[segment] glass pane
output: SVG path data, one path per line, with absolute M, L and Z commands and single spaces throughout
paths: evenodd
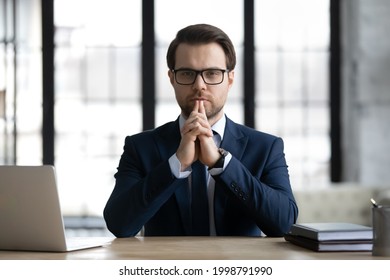
M 279 72 L 280 70 L 279 63 L 279 58 L 278 53 L 265 51 L 266 52 L 256 53 L 256 65 L 257 69 L 256 74 L 256 92 L 261 93 L 256 95 L 257 100 L 257 105 L 262 107 L 275 106 L 279 98 L 278 95 L 280 93 L 280 89 L 281 84 L 279 80 L 280 78 Z
M 256 117 L 255 122 L 256 120 L 256 125 L 261 128 L 262 131 L 272 134 L 279 135 L 281 134 L 281 126 L 282 108 L 280 108 L 276 106 L 271 105 L 271 106 L 264 105 L 259 109 L 257 109 L 256 113 Z
M 304 84 L 306 81 L 305 77 L 306 71 L 303 64 L 303 56 L 306 54 L 300 53 L 289 52 L 280 54 L 281 58 L 281 64 L 280 75 L 281 75 L 279 80 L 281 84 L 282 97 L 285 102 L 297 102 L 302 101 L 304 92 Z
M 328 69 L 329 61 L 329 52 L 322 51 L 306 53 L 307 59 L 307 99 L 314 101 L 319 101 L 323 103 L 327 103 L 329 98 L 329 67 Z
M 6 58 L 6 54 L 5 49 L 6 51 L 6 47 L 5 43 L 1 43 L 0 41 L 0 77 L 2 77 L 0 80 L 0 90 L 5 90 L 6 86 L 6 79 L 5 79 L 7 71 L 6 70 L 6 62 L 5 64 Z M 1 29 L 1 25 L 0 27 Z
M 138 47 L 131 47 L 129 48 L 117 48 L 115 51 L 115 63 L 114 67 L 115 75 L 115 81 L 113 85 L 115 92 L 115 98 L 118 100 L 122 100 L 133 101 L 138 100 L 141 92 L 140 76 L 141 68 L 141 49 Z
M 5 39 L 6 31 L 7 14 L 6 11 L 5 1 L 1 1 L 0 4 L 0 18 L 2 19 L 0 22 L 0 42 L 1 42 Z
M 11 1 L 1 1 L 1 5 L 3 6 L 3 10 L 1 16 L 2 21 L 1 22 L 1 26 L 4 22 L 5 25 L 3 31 L 5 36 L 5 40 L 8 41 L 12 41 L 14 37 L 14 24 L 13 26 L 14 19 L 13 15 L 14 15 L 13 9 L 13 5 L 11 5 Z
M 237 65 L 235 71 L 235 83 L 230 92 L 225 112 L 236 122 L 243 122 L 242 93 L 242 69 L 243 23 L 243 0 L 218 0 L 214 1 L 202 0 L 194 2 L 189 5 L 189 1 L 175 0 L 155 0 L 156 62 L 156 126 L 160 125 L 169 120 L 170 121 L 178 117 L 180 110 L 176 102 L 173 90 L 170 84 L 167 73 L 168 69 L 166 63 L 166 52 L 170 42 L 173 40 L 179 30 L 190 24 L 205 23 L 211 24 L 219 27 L 227 33 L 235 46 L 237 55 Z M 228 107 L 241 108 L 236 110 L 227 111 Z M 172 16 L 172 10 L 173 6 L 175 16 Z
M 111 56 L 112 56 L 112 50 L 107 48 L 94 48 L 90 47 L 86 49 L 85 60 L 85 72 L 86 94 L 86 98 L 95 100 L 96 99 L 103 99 L 108 100 L 111 93 L 112 95 L 112 90 L 110 87 L 110 81 L 112 81 L 113 68 Z
M 56 97 L 58 101 L 62 98 L 70 98 L 76 96 L 78 96 L 83 89 L 85 83 L 85 79 L 84 75 L 85 71 L 84 61 L 85 51 L 80 49 L 75 48 L 63 47 L 57 47 L 55 51 L 55 64 L 56 66 L 55 79 Z
M 318 135 L 324 135 L 328 138 L 328 133 L 330 129 L 330 119 L 329 108 L 326 104 L 310 103 L 307 109 L 307 116 L 306 120 L 307 124 L 307 131 L 309 134 Z
M 3 73 L 4 80 L 0 83 L 2 84 L 0 88 L 3 92 L 4 100 L 4 114 L 0 120 L 1 125 L 0 140 L 1 145 L 0 150 L 0 164 L 12 164 L 16 161 L 16 156 L 14 152 L 15 148 L 15 141 L 14 134 L 15 128 L 14 124 L 15 118 L 14 95 L 15 93 L 14 80 L 15 78 L 14 73 L 15 69 L 14 60 L 15 56 L 14 47 L 14 43 L 10 43 L 0 50 L 2 54 L 3 58 L 1 66 L 4 72 Z
M 174 92 L 169 80 L 168 73 L 168 69 L 166 61 L 166 54 L 168 46 L 162 47 L 156 47 L 156 83 L 157 81 L 156 92 L 157 100 L 162 102 L 163 101 L 169 101 L 176 104 Z M 179 108 L 176 110 L 177 114 L 180 113 Z M 160 122 L 159 118 L 156 120 Z
M 179 0 L 155 0 L 155 19 L 156 41 L 159 46 L 168 46 L 171 41 L 175 36 L 178 30 L 190 24 L 202 23 L 206 23 L 218 26 L 226 32 L 234 44 L 243 44 L 243 0 L 216 0 L 212 1 L 206 0 L 199 0 L 195 2 L 191 2 Z
M 141 1 L 115 0 L 103 0 L 99 1 L 91 0 L 55 0 L 55 25 L 67 29 L 75 29 L 70 35 L 69 40 L 72 45 L 96 45 L 133 46 L 139 46 L 142 37 L 141 20 Z
M 304 118 L 305 108 L 303 108 L 299 106 L 289 105 L 291 106 L 285 106 L 281 112 L 281 127 L 283 135 L 302 135 L 304 131 L 305 127 L 304 126 L 305 121 Z
M 257 129 L 272 133 L 282 137 L 285 141 L 286 155 L 288 161 L 293 188 L 309 187 L 313 184 L 318 187 L 329 183 L 329 176 L 327 172 L 330 158 L 328 77 L 329 41 L 329 0 L 316 1 L 304 0 L 291 1 L 287 0 L 258 0 L 255 7 L 256 53 L 257 77 L 256 98 L 256 123 Z
M 316 1 L 308 0 L 257 0 L 255 3 L 256 45 L 265 50 L 279 48 L 282 50 L 301 50 L 306 48 L 315 49 L 327 49 L 329 45 L 330 28 L 329 19 L 329 0 L 320 0 Z
M 122 152 L 125 136 L 142 131 L 142 117 L 140 76 L 141 32 L 141 1 L 113 0 L 94 1 L 90 0 L 55 0 L 56 47 L 56 99 L 55 116 L 56 138 L 55 152 L 57 172 L 65 215 L 92 215 L 101 216 L 105 204 L 112 190 L 114 183 L 114 175 Z
M 17 0 L 16 11 L 17 15 L 16 24 L 17 28 L 16 33 L 18 44 L 22 46 L 34 47 L 36 48 L 41 46 L 42 37 L 41 36 L 41 0 Z M 13 5 L 10 2 L 9 5 Z
M 17 27 L 16 36 L 16 76 L 12 78 L 15 79 L 16 83 L 15 93 L 16 97 L 16 119 L 15 117 L 17 138 L 16 139 L 16 163 L 20 165 L 38 165 L 42 163 L 42 141 L 41 137 L 42 117 L 42 66 L 41 43 L 41 11 L 40 7 L 41 3 L 39 0 L 33 0 L 31 1 L 23 0 L 17 2 L 16 8 L 17 12 L 17 17 L 16 21 Z M 13 82 L 9 81 L 8 86 Z M 11 61 L 9 65 L 14 64 Z M 12 90 L 7 93 L 11 94 Z

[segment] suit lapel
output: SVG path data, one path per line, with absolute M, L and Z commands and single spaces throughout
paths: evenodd
M 221 147 L 230 152 L 233 156 L 239 160 L 241 160 L 248 142 L 248 137 L 242 133 L 237 124 L 230 120 L 231 119 L 226 118 L 226 125 L 223 139 L 221 143 Z M 229 219 L 226 217 L 224 217 L 225 211 L 229 196 L 226 195 L 226 191 L 224 187 L 219 185 L 218 180 L 216 182 L 214 197 L 214 203 L 215 223 L 217 235 L 222 235 L 226 234 L 220 230 L 224 230 L 220 225 L 221 222 Z
M 181 138 L 179 124 L 179 118 L 176 121 L 166 126 L 159 134 L 159 138 L 157 142 L 159 146 L 160 155 L 163 160 L 166 160 L 173 155 L 176 151 L 180 143 Z M 178 179 L 178 184 L 180 185 L 176 188 L 175 195 L 176 199 L 179 210 L 180 217 L 182 221 L 183 227 L 188 236 L 191 232 L 192 225 L 191 224 L 191 209 L 189 187 L 188 183 L 188 179 Z
M 163 160 L 167 159 L 175 153 L 179 145 L 181 138 L 178 118 L 177 120 L 159 128 L 157 135 L 158 139 L 156 139 L 156 142 L 159 148 L 160 155 Z
M 225 149 L 230 152 L 233 156 L 240 160 L 242 157 L 244 153 L 246 146 L 247 146 L 248 138 L 247 136 L 243 134 L 241 130 L 239 130 L 239 126 L 232 121 L 228 118 L 226 118 L 226 125 L 224 134 L 224 138 L 221 143 L 221 147 Z

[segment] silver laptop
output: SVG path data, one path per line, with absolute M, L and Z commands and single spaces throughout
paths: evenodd
M 63 220 L 57 186 L 55 168 L 49 165 L 41 166 L 0 166 L 0 250 L 46 251 L 59 252 L 64 252 L 84 249 L 102 246 L 107 243 L 98 238 L 66 238 Z

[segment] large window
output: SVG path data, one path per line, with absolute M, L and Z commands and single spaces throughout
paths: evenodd
M 55 44 L 55 160 L 62 204 L 66 215 L 92 215 L 101 216 L 104 205 L 114 185 L 114 176 L 123 147 L 125 136 L 140 132 L 143 128 L 142 95 L 142 29 L 142 0 L 54 0 Z M 329 0 L 256 0 L 254 9 L 255 63 L 255 121 L 256 129 L 283 137 L 292 183 L 294 189 L 323 186 L 330 181 L 328 171 L 330 155 L 328 81 L 329 37 Z M 0 2 L 0 132 L 0 164 L 42 164 L 42 85 L 40 0 L 7 0 Z M 239 123 L 244 123 L 244 88 L 243 84 L 244 40 L 244 0 L 201 0 L 193 2 L 178 0 L 155 0 L 154 11 L 155 47 L 155 88 L 155 126 L 176 119 L 180 113 L 168 77 L 165 56 L 168 45 L 179 29 L 187 25 L 202 22 L 217 25 L 228 33 L 236 47 L 238 60 L 235 76 L 235 83 L 230 93 L 225 111 L 230 118 Z
M 293 189 L 324 187 L 329 183 L 329 171 L 330 147 L 329 87 L 328 77 L 329 69 L 329 43 L 330 37 L 329 14 L 329 0 L 318 1 L 304 0 L 291 1 L 287 0 L 260 0 L 255 3 L 256 74 L 256 119 L 257 129 L 281 136 L 285 142 L 285 148 Z
M 34 165 L 42 163 L 42 142 L 41 135 L 42 113 L 42 75 L 41 34 L 40 29 L 41 25 L 40 0 L 21 0 L 17 1 L 7 0 L 0 2 L 0 114 L 0 164 L 15 164 Z
M 111 0 L 90 1 L 86 0 L 55 0 L 55 18 L 56 29 L 55 38 L 55 122 L 56 138 L 55 163 L 63 201 L 64 210 L 67 214 L 82 215 L 100 215 L 114 184 L 114 175 L 121 154 L 125 136 L 142 130 L 142 122 L 140 81 L 141 25 L 141 1 Z

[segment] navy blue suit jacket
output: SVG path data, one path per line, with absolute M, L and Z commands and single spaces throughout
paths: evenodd
M 223 173 L 215 177 L 215 191 L 214 200 L 215 222 L 217 235 L 231 236 L 235 235 L 246 236 L 259 236 L 262 232 L 268 236 L 281 236 L 286 233 L 297 219 L 298 209 L 291 189 L 282 139 L 235 123 L 227 118 L 224 136 L 221 146 L 232 154 L 232 159 Z M 152 130 L 126 137 L 124 148 L 115 177 L 116 184 L 104 210 L 104 216 L 108 229 L 117 237 L 135 236 L 144 227 L 144 235 L 191 235 L 191 210 L 189 198 L 188 178 L 178 179 L 172 175 L 168 160 L 176 151 L 179 145 L 181 138 L 178 119 Z

